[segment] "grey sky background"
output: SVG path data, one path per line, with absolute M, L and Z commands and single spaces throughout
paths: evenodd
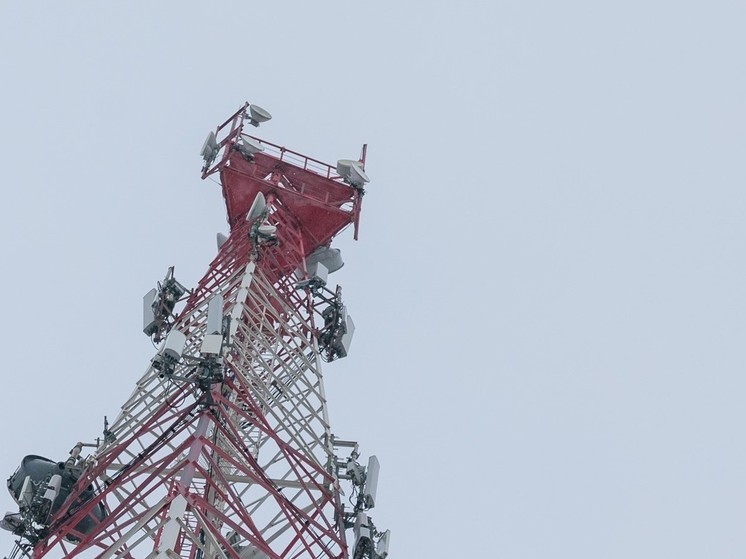
M 227 230 L 219 187 L 199 179 L 199 152 L 206 133 L 249 99 L 274 115 L 258 135 L 326 162 L 358 157 L 362 142 L 369 142 L 368 173 L 372 180 L 364 203 L 360 242 L 346 232 L 338 241 L 347 265 L 336 275 L 358 328 L 350 357 L 325 368 L 331 420 L 337 436 L 360 441 L 364 455 L 375 453 L 382 465 L 375 524 L 392 530 L 392 558 L 733 558 L 746 556 L 745 334 L 746 330 L 744 186 L 746 4 L 737 1 L 522 2 L 154 2 L 104 3 L 0 2 L 0 158 L 3 192 L 0 244 L 4 301 L 1 473 L 11 474 L 26 453 L 64 459 L 73 444 L 100 436 L 103 416 L 114 417 L 154 352 L 141 330 L 141 297 L 174 264 L 179 281 L 193 287 L 215 254 L 215 232 Z M 13 539 L 3 532 L 0 544 L 8 553 Z M 14 508 L 8 494 L 0 496 L 0 507 Z

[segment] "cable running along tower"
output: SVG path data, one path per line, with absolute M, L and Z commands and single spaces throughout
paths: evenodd
M 119 413 L 94 444 L 77 443 L 66 460 L 58 462 L 39 456 L 26 456 L 7 484 L 20 510 L 6 514 L 1 525 L 19 538 L 10 556 L 39 558 L 208 559 L 386 559 L 390 532 L 377 530 L 367 512 L 375 505 L 379 465 L 374 455 L 363 462 L 356 442 L 335 437 L 328 421 L 321 363 L 346 356 L 355 327 L 342 300 L 341 289 L 328 283 L 328 276 L 343 265 L 339 250 L 330 246 L 334 237 L 351 224 L 356 238 L 366 177 L 364 170 L 365 146 L 360 160 L 340 160 L 334 167 L 249 135 L 245 125 L 258 125 L 272 117 L 262 108 L 247 103 L 209 135 L 204 144 L 202 179 L 218 175 L 227 209 L 230 235 L 218 237 L 219 252 L 193 291 L 178 283 L 171 267 L 164 280 L 144 297 L 144 332 L 161 346 Z

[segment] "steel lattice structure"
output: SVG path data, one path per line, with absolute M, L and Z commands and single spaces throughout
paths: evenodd
M 20 506 L 20 513 L 6 516 L 4 526 L 22 537 L 13 553 L 41 557 L 245 559 L 387 557 L 388 533 L 380 534 L 363 512 L 373 506 L 374 471 L 360 467 L 355 443 L 335 440 L 328 420 L 321 362 L 347 353 L 340 343 L 349 328 L 339 290 L 331 292 L 310 256 L 327 250 L 334 236 L 351 224 L 357 234 L 363 191 L 362 184 L 345 176 L 345 162 L 336 168 L 244 134 L 244 124 L 252 119 L 254 106 L 245 104 L 210 136 L 205 144 L 203 178 L 219 175 L 231 231 L 200 283 L 189 292 L 168 275 L 152 308 L 157 319 L 148 333 L 166 341 L 89 457 L 82 454 L 83 445 L 75 446 L 68 461 L 56 464 L 39 457 L 27 457 L 8 485 Z M 340 501 L 341 483 L 349 484 L 359 499 L 350 511 Z M 336 456 L 342 446 L 353 450 L 346 462 Z M 169 286 L 178 286 L 174 296 L 161 308 Z M 354 526 L 354 539 L 348 543 L 346 531 Z M 178 298 L 184 308 L 173 313 Z

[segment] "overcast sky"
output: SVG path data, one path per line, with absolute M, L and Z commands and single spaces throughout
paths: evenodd
M 486 557 L 513 559 L 743 558 L 746 554 L 745 262 L 746 6 L 742 1 L 693 1 L 275 2 L 28 2 L 0 1 L 0 160 L 3 195 L 0 243 L 4 300 L 0 472 L 9 476 L 26 453 L 64 459 L 73 444 L 100 436 L 104 415 L 114 417 L 154 352 L 141 330 L 141 298 L 174 264 L 179 281 L 194 286 L 215 254 L 215 232 L 228 230 L 219 186 L 199 178 L 203 137 L 247 99 L 268 109 L 275 117 L 257 132 L 266 139 L 325 161 L 357 157 L 363 142 L 369 143 L 367 171 L 372 180 L 365 198 L 359 243 L 347 231 L 338 241 L 347 265 L 335 275 L 357 327 L 351 355 L 325 368 L 330 415 L 335 434 L 359 441 L 364 455 L 377 454 L 382 466 L 375 522 L 392 530 L 391 559 Z M 0 544 L 9 553 L 13 538 L 3 533 Z M 14 508 L 6 493 L 0 507 Z

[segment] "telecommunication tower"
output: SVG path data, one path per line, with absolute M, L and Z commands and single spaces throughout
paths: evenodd
M 175 280 L 173 268 L 144 299 L 144 332 L 161 345 L 119 413 L 93 444 L 76 443 L 67 459 L 59 462 L 35 455 L 25 457 L 7 485 L 20 510 L 6 514 L 0 525 L 19 537 L 10 556 L 142 559 L 283 559 L 320 558 L 386 559 L 390 532 L 377 530 L 367 512 L 375 505 L 379 463 L 374 455 L 362 464 L 357 442 L 335 437 L 328 418 L 321 363 L 347 356 L 355 326 L 343 303 L 341 287 L 332 288 L 327 277 L 343 265 L 340 250 L 331 247 L 332 238 L 351 225 L 356 237 L 365 185 L 365 145 L 360 160 L 340 160 L 334 167 L 247 134 L 245 124 L 257 125 L 272 118 L 263 108 L 247 103 L 209 134 L 202 150 L 202 179 L 217 176 L 226 203 L 230 234 L 218 237 L 218 254 L 192 291 Z

